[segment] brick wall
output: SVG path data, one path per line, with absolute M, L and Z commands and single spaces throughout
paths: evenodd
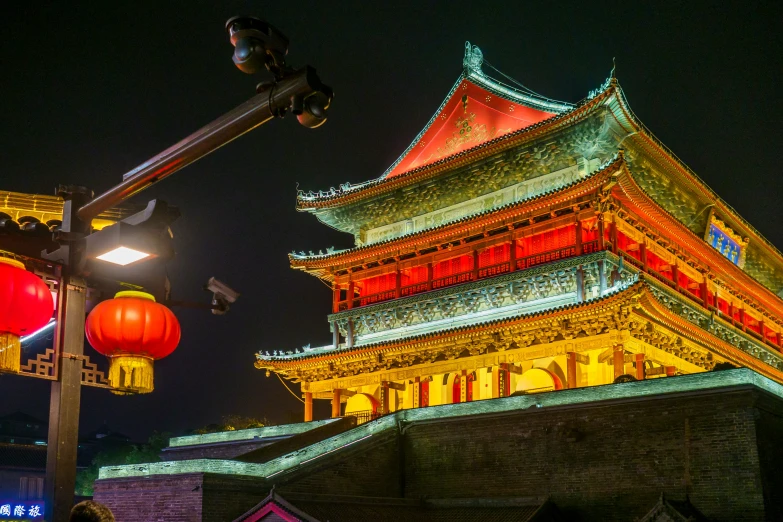
M 307 467 L 295 474 L 277 482 L 277 486 L 282 496 L 289 492 L 306 493 L 336 494 L 343 495 L 401 497 L 401 458 L 396 434 L 377 435 L 375 440 L 357 444 L 350 454 L 341 455 L 337 453 L 324 457 L 323 461 Z
M 172 476 L 159 476 L 137 479 L 120 479 L 96 481 L 93 499 L 108 506 L 112 511 L 117 522 L 202 522 L 203 473 Z
M 713 521 L 764 520 L 762 482 L 755 434 L 757 410 L 753 406 L 754 392 L 740 392 L 657 399 L 571 408 L 526 411 L 512 416 L 488 418 L 465 418 L 456 422 L 443 422 L 410 426 L 404 438 L 406 497 L 549 496 L 566 517 L 587 521 L 627 521 L 644 515 L 654 504 L 662 491 L 673 499 L 684 499 L 687 492 L 693 504 Z M 783 430 L 771 427 L 767 438 L 780 440 Z
M 94 499 L 109 506 L 118 522 L 221 522 L 230 521 L 247 511 L 268 495 L 270 488 L 265 485 L 263 480 L 243 477 L 199 473 L 173 476 L 157 476 L 140 479 L 119 479 L 96 481 Z
M 549 497 L 569 521 L 628 521 L 643 516 L 655 503 L 662 492 L 675 501 L 688 497 L 713 522 L 781 520 L 783 445 L 783 401 L 749 387 L 690 394 L 673 394 L 639 400 L 615 401 L 571 407 L 521 410 L 508 415 L 471 416 L 406 426 L 403 436 L 393 430 L 333 453 L 274 479 L 279 493 L 309 493 L 416 498 Z M 96 498 L 116 511 L 119 522 L 149 521 L 230 520 L 249 509 L 267 495 L 272 484 L 256 479 L 217 475 L 183 475 L 174 477 L 108 480 L 96 482 Z
M 783 471 L 783 438 L 783 404 L 779 401 L 772 400 L 767 396 L 761 396 L 757 404 L 756 429 L 765 505 L 768 520 L 783 520 Z
M 231 521 L 249 510 L 268 495 L 271 488 L 261 479 L 210 474 L 205 474 L 203 488 L 204 492 L 203 499 L 203 522 L 222 522 Z
M 247 441 L 198 446 L 197 445 L 166 448 L 160 454 L 161 459 L 165 461 L 172 461 L 198 459 L 206 458 L 213 459 L 232 459 L 252 451 L 269 446 L 277 441 Z

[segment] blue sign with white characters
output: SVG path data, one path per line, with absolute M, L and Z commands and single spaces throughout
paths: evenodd
M 707 240 L 710 245 L 721 253 L 725 257 L 731 261 L 736 265 L 739 265 L 741 250 L 742 246 L 727 235 L 714 224 L 710 224 L 708 239 Z
M 29 501 L 7 500 L 0 500 L 0 522 L 12 521 L 16 522 L 27 521 L 39 521 L 43 520 L 44 514 L 44 501 Z

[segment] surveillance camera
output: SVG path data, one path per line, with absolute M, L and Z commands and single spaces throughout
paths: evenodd
M 332 94 L 331 90 L 327 87 L 323 85 L 324 92 L 316 92 L 300 101 L 296 100 L 292 104 L 292 111 L 297 117 L 300 124 L 308 128 L 317 128 L 326 122 L 327 116 L 327 110 L 331 102 Z
M 234 303 L 240 294 L 212 276 L 208 282 L 205 289 L 214 293 L 216 298 L 221 298 L 229 303 Z
M 273 26 L 264 21 L 254 17 L 246 16 L 237 16 L 227 20 L 226 27 L 231 43 L 235 47 L 233 61 L 240 70 L 248 74 L 253 74 L 265 68 L 278 77 L 285 71 L 286 67 L 284 58 L 288 51 L 289 42 L 286 36 Z

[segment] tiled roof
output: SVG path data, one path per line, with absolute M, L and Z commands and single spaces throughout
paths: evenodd
M 388 184 L 395 184 L 409 179 L 420 173 L 451 162 L 457 159 L 469 156 L 477 151 L 506 142 L 557 122 L 568 120 L 576 110 L 583 108 L 587 104 L 592 103 L 594 99 L 585 99 L 570 110 L 516 131 L 491 139 L 473 147 L 421 166 L 399 175 L 392 177 L 382 176 L 376 179 L 353 185 L 349 183 L 341 184 L 338 189 L 332 188 L 328 191 L 309 192 L 299 191 L 297 197 L 297 209 L 303 211 L 322 206 L 350 194 L 358 193 L 368 189 Z
M 260 512 L 269 511 L 270 504 L 301 521 L 382 522 L 408 521 L 413 522 L 541 522 L 558 520 L 556 507 L 546 499 L 532 498 L 431 499 L 427 500 L 421 499 L 386 497 L 365 497 L 336 495 L 287 493 L 283 496 L 273 489 L 267 497 L 234 521 L 241 522 Z
M 42 470 L 46 470 L 46 464 L 47 446 L 0 443 L 0 469 L 5 468 L 17 468 Z
M 455 225 L 469 222 L 486 216 L 529 205 L 534 202 L 542 200 L 553 195 L 587 183 L 602 175 L 609 174 L 626 163 L 621 149 L 608 161 L 601 165 L 599 169 L 583 178 L 565 185 L 556 187 L 529 198 L 510 203 L 451 221 L 429 228 L 415 232 L 408 233 L 395 238 L 353 248 L 316 255 L 304 255 L 293 253 L 289 254 L 289 258 L 293 263 L 297 261 L 315 261 L 331 259 L 344 255 L 352 254 L 378 248 L 379 247 L 407 241 L 411 239 L 428 235 L 436 231 L 442 230 Z

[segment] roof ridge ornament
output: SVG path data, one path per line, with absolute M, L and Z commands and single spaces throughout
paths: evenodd
M 477 45 L 471 45 L 469 41 L 465 41 L 465 52 L 463 60 L 463 66 L 467 76 L 472 73 L 482 76 L 484 75 L 482 70 L 483 58 L 483 53 Z
M 593 99 L 605 91 L 611 86 L 617 86 L 617 79 L 615 74 L 616 68 L 616 59 L 613 57 L 612 61 L 613 65 L 609 75 L 601 86 L 597 88 L 592 90 L 588 93 L 587 100 L 591 100 Z

